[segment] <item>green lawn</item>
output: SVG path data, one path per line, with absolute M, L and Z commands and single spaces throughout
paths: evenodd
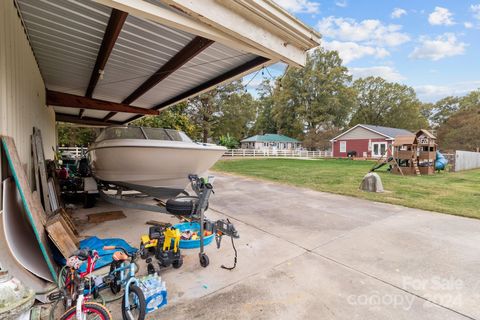
M 476 218 L 480 218 L 480 170 L 474 170 L 457 173 L 444 172 L 429 176 L 401 176 L 388 173 L 385 168 L 377 172 L 381 175 L 385 193 L 371 193 L 360 191 L 358 187 L 364 175 L 368 173 L 374 162 L 370 161 L 357 161 L 337 159 L 304 160 L 296 159 L 242 159 L 240 160 L 226 160 L 220 161 L 214 166 L 213 170 L 270 180 L 313 189 L 315 190 L 347 195 L 372 200 L 428 210 Z

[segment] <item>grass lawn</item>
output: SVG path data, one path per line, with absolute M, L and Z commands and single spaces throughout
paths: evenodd
M 404 176 L 390 174 L 383 168 L 379 171 L 386 193 L 372 193 L 364 192 L 358 189 L 363 176 L 368 173 L 374 162 L 370 161 L 357 161 L 338 159 L 305 160 L 295 159 L 242 159 L 240 160 L 225 160 L 217 162 L 213 170 L 275 181 L 322 191 L 352 196 L 382 202 L 470 217 L 480 218 L 480 170 L 474 170 L 457 173 L 444 172 L 429 176 Z

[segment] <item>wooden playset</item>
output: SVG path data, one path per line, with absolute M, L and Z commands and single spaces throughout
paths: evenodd
M 390 165 L 390 172 L 403 175 L 429 175 L 435 173 L 435 164 L 437 153 L 436 137 L 429 131 L 422 129 L 411 135 L 404 135 L 395 137 L 395 141 L 392 145 L 392 155 L 387 158 L 388 150 L 385 153 L 374 166 L 371 171 L 374 171 L 385 165 Z

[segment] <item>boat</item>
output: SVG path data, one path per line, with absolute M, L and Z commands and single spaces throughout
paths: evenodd
M 93 176 L 104 184 L 111 184 L 138 191 L 157 190 L 153 193 L 145 192 L 157 196 L 164 194 L 175 195 L 183 191 L 190 182 L 189 175 L 196 175 L 200 176 L 207 172 L 226 151 L 225 147 L 207 143 L 200 143 L 192 141 L 184 132 L 170 129 L 127 126 L 111 126 L 105 128 L 88 150 L 87 156 Z

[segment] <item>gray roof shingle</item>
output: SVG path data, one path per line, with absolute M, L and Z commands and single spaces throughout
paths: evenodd
M 389 137 L 394 138 L 399 135 L 413 135 L 413 133 L 407 130 L 403 129 L 387 127 L 373 125 L 361 124 L 361 126 L 365 127 L 380 133 Z

